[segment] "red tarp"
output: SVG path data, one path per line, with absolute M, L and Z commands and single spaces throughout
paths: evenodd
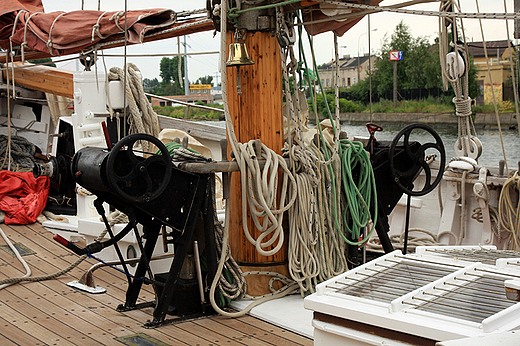
M 34 178 L 33 174 L 29 172 L 13 172 L 4 170 L 0 172 L 0 209 L 6 213 L 5 224 L 29 224 L 34 223 L 45 207 L 49 191 L 50 181 L 48 177 L 44 177 Z
M 43 13 L 44 9 L 41 0 L 0 0 L 0 47 L 5 49 L 9 48 L 13 28 L 16 20 L 16 28 L 15 33 L 11 39 L 14 46 L 21 46 L 24 41 L 24 34 L 26 30 L 26 42 L 29 49 L 37 52 L 48 53 L 52 55 L 64 55 L 79 52 L 83 49 L 109 36 L 122 32 L 125 25 L 125 15 L 123 11 L 106 12 L 100 11 L 79 11 Z M 174 24 L 176 20 L 176 14 L 173 10 L 161 9 L 128 11 L 126 17 L 129 43 L 140 43 L 146 33 Z M 20 14 L 17 21 L 16 16 Z

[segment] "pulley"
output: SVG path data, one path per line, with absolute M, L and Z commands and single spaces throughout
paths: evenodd
M 461 78 L 465 73 L 466 69 L 464 60 L 460 53 L 456 52 L 451 52 L 446 55 L 446 69 L 449 77 L 453 80 L 457 78 Z

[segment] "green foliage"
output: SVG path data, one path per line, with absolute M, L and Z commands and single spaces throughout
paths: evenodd
M 316 104 L 318 112 L 321 116 L 328 116 L 327 107 L 327 103 L 332 115 L 335 111 L 335 101 L 334 96 L 330 94 L 326 94 L 326 103 L 322 94 L 316 94 Z M 340 113 L 344 113 L 361 112 L 364 110 L 365 106 L 359 102 L 343 99 L 339 99 L 339 103 Z M 308 100 L 309 109 L 312 109 L 312 104 L 311 100 Z
M 378 102 L 373 103 L 372 108 L 373 113 L 451 113 L 455 110 L 453 105 L 451 104 L 441 102 L 436 98 L 431 97 L 423 100 L 406 100 L 398 102 L 395 107 L 391 100 L 382 99 Z M 359 102 L 344 99 L 340 99 L 340 113 L 369 113 L 369 106 L 363 104 Z M 323 96 L 319 94 L 315 96 L 319 115 L 323 117 L 328 116 Z M 331 112 L 334 112 L 334 96 L 330 94 L 327 94 L 327 102 L 329 105 Z M 309 108 L 311 104 L 309 100 Z
M 440 102 L 437 98 L 430 97 L 430 98 L 419 100 L 405 100 L 398 102 L 396 106 L 394 106 L 393 102 L 389 100 L 381 100 L 376 103 L 374 103 L 372 108 L 374 113 L 452 113 L 455 109 L 453 105 L 448 104 Z
M 184 94 L 184 89 L 181 85 L 180 79 L 184 79 L 184 61 L 177 56 L 172 58 L 164 57 L 161 59 L 160 66 L 160 74 L 162 81 L 159 86 L 158 86 L 153 89 L 153 93 L 161 96 L 182 95 Z M 180 61 L 181 76 L 179 76 L 179 59 Z
M 515 107 L 514 103 L 508 100 L 497 103 L 497 108 L 499 113 L 504 113 L 515 112 Z M 493 104 L 486 104 L 478 106 L 473 106 L 472 109 L 473 113 L 494 113 L 495 109 Z
M 203 77 L 198 78 L 195 84 L 209 84 L 213 86 L 213 76 L 208 75 Z
M 149 78 L 144 78 L 143 81 L 143 86 L 145 90 L 150 90 L 152 89 L 160 86 L 160 84 L 157 78 L 152 79 L 154 80 L 147 79 Z
M 223 113 L 217 111 L 213 111 L 194 107 L 190 107 L 188 119 L 197 120 L 219 120 Z M 158 114 L 167 116 L 175 118 L 185 118 L 186 110 L 185 106 L 167 106 L 159 107 L 155 106 L 157 107 L 153 107 L 155 112 Z M 223 105 L 215 104 L 208 104 L 210 105 L 203 104 L 203 105 L 219 109 L 223 109 Z
M 51 58 L 43 58 L 41 59 L 29 60 L 30 63 L 37 64 L 43 64 L 49 66 L 56 67 L 56 65 Z
M 403 51 L 403 60 L 397 62 L 397 73 L 398 89 L 424 89 L 443 88 L 441 68 L 438 45 L 431 45 L 425 37 L 413 37 L 408 26 L 401 21 L 390 38 L 386 37 L 380 52 L 376 55 L 377 59 L 372 77 L 372 86 L 373 100 L 378 100 L 393 91 L 393 85 L 394 61 L 389 60 L 389 51 Z M 367 78 L 348 88 L 346 92 L 349 99 L 361 101 L 366 103 L 369 98 L 369 82 Z M 474 99 L 480 92 L 476 77 L 477 71 L 470 56 L 469 88 L 470 96 Z M 444 100 L 450 104 L 454 94 L 451 86 Z

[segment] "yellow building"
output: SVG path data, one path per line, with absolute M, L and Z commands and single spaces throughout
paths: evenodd
M 492 104 L 494 95 L 496 102 L 500 102 L 513 99 L 512 88 L 510 84 L 511 69 L 510 62 L 510 55 L 507 40 L 489 41 L 486 44 L 488 59 L 486 59 L 483 42 L 472 42 L 468 43 L 468 47 L 469 53 L 473 56 L 475 66 L 477 69 L 477 80 L 482 91 L 481 95 L 477 97 L 476 104 Z M 511 42 L 512 50 L 514 48 Z

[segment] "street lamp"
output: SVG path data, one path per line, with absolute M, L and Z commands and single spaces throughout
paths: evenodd
M 371 31 L 376 31 L 379 29 L 375 28 L 371 30 L 370 29 L 366 32 L 363 33 L 359 35 L 358 40 L 358 54 L 357 58 L 358 62 L 357 70 L 358 74 L 358 83 L 360 80 L 360 53 L 359 49 L 360 43 L 360 38 L 364 35 L 370 32 Z M 371 54 L 369 50 L 369 52 L 369 65 L 370 63 L 370 56 Z M 369 49 L 370 51 L 370 48 Z
M 372 73 L 371 50 L 371 42 L 370 31 L 371 33 L 370 24 L 370 14 L 367 15 L 368 35 L 368 40 L 369 60 L 369 101 L 370 113 L 369 118 L 371 123 L 372 121 L 372 117 L 373 113 L 372 112 L 372 81 L 371 77 Z M 376 27 L 373 31 L 377 31 Z

